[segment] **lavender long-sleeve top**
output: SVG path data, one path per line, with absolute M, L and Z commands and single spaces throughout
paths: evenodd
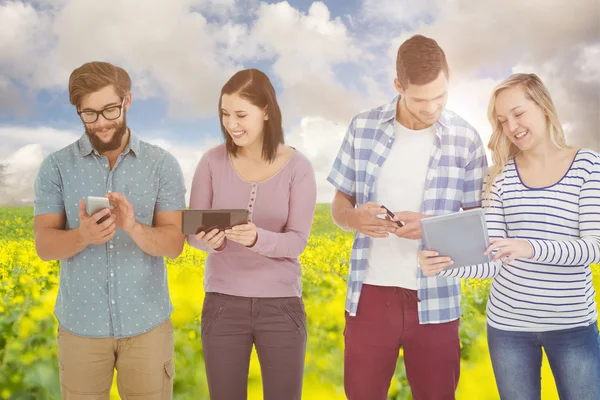
M 215 292 L 244 297 L 301 297 L 301 269 L 299 257 L 304 250 L 310 233 L 316 205 L 316 184 L 311 162 L 297 150 L 287 163 L 273 177 L 261 182 L 247 182 L 234 170 L 224 144 L 205 152 L 198 165 L 191 188 L 190 209 L 249 209 L 250 220 L 257 226 L 258 240 L 251 249 L 227 239 L 224 248 L 217 250 L 210 249 L 192 235 L 188 236 L 188 241 L 191 246 L 209 253 L 206 261 L 204 286 L 206 292 Z

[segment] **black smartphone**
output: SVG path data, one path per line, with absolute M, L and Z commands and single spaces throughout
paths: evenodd
M 383 205 L 381 205 L 381 209 L 382 208 L 386 210 L 386 214 L 390 217 L 391 220 L 394 220 L 395 214 L 386 207 Z M 395 221 L 399 227 L 403 227 L 404 226 L 402 222 L 400 221 Z

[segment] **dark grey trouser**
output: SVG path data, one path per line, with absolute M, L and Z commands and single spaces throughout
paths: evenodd
M 302 299 L 297 297 L 273 298 L 253 298 L 232 296 L 218 293 L 207 293 L 204 302 L 201 321 L 202 339 L 206 372 L 211 400 L 247 400 L 247 392 L 249 365 L 253 345 L 255 345 L 261 368 L 264 400 L 300 400 L 301 396 L 307 335 L 306 328 L 306 316 Z

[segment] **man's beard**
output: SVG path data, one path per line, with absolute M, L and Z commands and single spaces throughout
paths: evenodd
M 85 131 L 88 136 L 93 147 L 97 152 L 101 154 L 108 151 L 112 151 L 117 149 L 121 146 L 123 137 L 127 131 L 126 115 L 124 113 L 122 122 L 115 122 L 106 129 L 111 129 L 115 128 L 115 132 L 111 140 L 107 143 L 103 142 L 96 134 L 96 132 L 107 128 L 103 128 L 94 130 L 89 130 L 87 126 L 85 126 Z

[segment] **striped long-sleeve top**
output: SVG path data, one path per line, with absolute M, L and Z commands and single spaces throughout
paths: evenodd
M 530 188 L 522 182 L 514 160 L 509 161 L 503 171 L 495 181 L 486 208 L 486 218 L 490 237 L 522 239 L 530 242 L 535 253 L 531 259 L 518 259 L 504 266 L 501 261 L 442 271 L 441 275 L 462 278 L 493 278 L 487 306 L 487 320 L 492 327 L 503 330 L 540 332 L 586 326 L 596 321 L 598 316 L 590 264 L 600 263 L 600 154 L 586 149 L 580 149 L 576 155 L 569 169 L 560 181 L 553 185 L 542 188 Z

